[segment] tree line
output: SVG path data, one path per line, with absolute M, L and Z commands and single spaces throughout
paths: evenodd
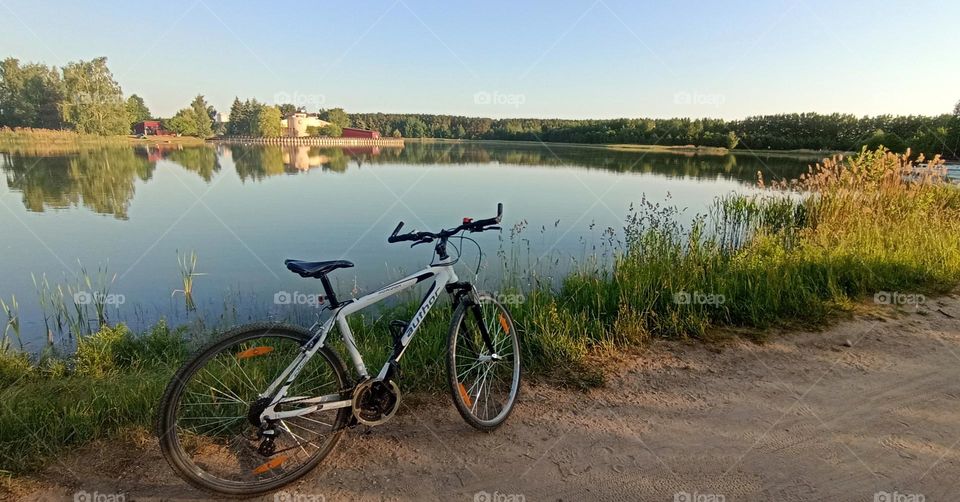
M 942 153 L 956 158 L 960 148 L 960 102 L 952 112 L 934 116 L 885 116 L 859 117 L 848 114 L 799 113 L 756 116 L 738 120 L 702 118 L 630 118 L 603 120 L 533 119 L 497 119 L 448 115 L 364 113 L 349 114 L 340 108 L 320 109 L 318 115 L 330 125 L 307 131 L 310 135 L 338 137 L 345 126 L 378 131 L 382 136 L 484 140 L 512 140 L 604 144 L 689 145 L 732 148 L 788 150 L 851 150 L 882 145 L 899 152 L 909 148 L 926 153 Z M 153 117 L 143 99 L 135 94 L 126 97 L 107 66 L 106 57 L 85 61 L 72 62 L 61 68 L 7 58 L 0 63 L 0 126 L 74 130 L 81 133 L 101 135 L 130 134 L 131 125 Z M 227 124 L 201 94 L 196 96 L 190 104 L 162 123 L 165 128 L 175 133 L 205 138 L 217 135 L 272 137 L 282 135 L 281 118 L 302 110 L 289 103 L 271 105 L 252 99 L 234 99 Z
M 154 118 L 142 97 L 135 94 L 126 97 L 110 70 L 104 56 L 87 61 L 72 62 L 60 68 L 36 63 L 22 64 L 17 58 L 7 58 L 0 62 L 0 127 L 54 129 L 70 129 L 82 134 L 107 136 L 131 134 L 133 124 Z M 206 102 L 202 95 L 198 95 L 187 107 L 179 111 L 171 118 L 162 120 L 164 128 L 179 134 L 201 137 L 212 137 L 221 127 L 217 111 Z
M 351 126 L 379 131 L 381 135 L 480 140 L 512 140 L 602 144 L 639 144 L 672 146 L 689 145 L 734 148 L 789 150 L 801 149 L 820 150 L 856 150 L 865 145 L 872 147 L 882 145 L 896 151 L 912 148 L 916 151 L 942 153 L 954 156 L 960 151 L 960 102 L 952 113 L 935 116 L 897 116 L 887 115 L 860 117 L 848 114 L 824 114 L 810 113 L 755 116 L 737 120 L 676 118 L 664 119 L 645 118 L 600 120 L 528 119 L 496 119 L 447 115 L 370 113 L 350 114 Z

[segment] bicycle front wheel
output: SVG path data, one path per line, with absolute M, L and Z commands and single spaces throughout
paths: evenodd
M 507 309 L 488 294 L 478 294 L 478 305 L 460 304 L 455 312 L 448 337 L 448 357 L 447 368 L 449 387 L 452 399 L 462 418 L 470 425 L 479 430 L 492 431 L 501 425 L 511 413 L 518 397 L 521 377 L 519 337 L 513 321 Z M 490 351 L 482 336 L 481 323 L 486 325 L 493 351 Z
M 226 495 L 249 496 L 273 490 L 304 475 L 326 456 L 338 441 L 349 418 L 349 408 L 328 410 L 276 421 L 271 428 L 277 436 L 265 446 L 258 422 L 258 398 L 298 355 L 309 334 L 298 327 L 262 324 L 238 328 L 202 350 L 179 370 L 167 388 L 160 407 L 157 426 L 162 453 L 172 468 L 194 486 Z M 348 387 L 348 377 L 342 363 L 334 352 L 324 346 L 308 362 L 287 392 L 287 396 L 315 397 L 344 392 Z

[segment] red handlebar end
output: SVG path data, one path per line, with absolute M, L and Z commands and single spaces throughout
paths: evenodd
M 465 217 L 464 217 L 462 222 L 463 224 L 467 224 L 473 222 L 473 218 Z

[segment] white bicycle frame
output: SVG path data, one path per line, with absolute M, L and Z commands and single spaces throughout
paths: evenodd
M 302 396 L 286 396 L 288 389 L 308 362 L 324 344 L 332 328 L 336 325 L 346 348 L 359 376 L 363 379 L 370 378 L 347 321 L 349 315 L 409 289 L 430 278 L 435 279 L 419 308 L 401 336 L 395 356 L 386 362 L 376 378 L 383 379 L 387 376 L 391 363 L 399 360 L 419 327 L 448 284 L 459 282 L 452 263 L 440 263 L 417 272 L 358 299 L 342 302 L 332 312 L 329 318 L 321 324 L 319 320 L 311 329 L 313 336 L 301 349 L 300 354 L 259 397 L 274 395 L 269 406 L 261 413 L 261 420 L 279 420 L 325 410 L 352 407 L 352 399 L 344 399 L 341 394 L 330 394 L 318 397 Z M 290 410 L 276 411 L 275 406 L 292 403 L 309 406 Z

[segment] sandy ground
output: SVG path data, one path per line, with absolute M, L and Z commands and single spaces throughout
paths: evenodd
M 606 387 L 585 393 L 529 384 L 515 413 L 504 427 L 491 434 L 476 433 L 463 423 L 450 403 L 437 399 L 406 406 L 405 413 L 379 429 L 353 429 L 332 455 L 305 479 L 264 500 L 310 502 L 341 500 L 458 500 L 480 502 L 554 500 L 647 500 L 704 502 L 726 500 L 924 501 L 960 500 L 960 296 L 931 299 L 921 308 L 864 312 L 821 332 L 776 334 L 763 345 L 737 339 L 720 344 L 657 343 L 645 353 L 623 361 Z M 74 500 L 74 493 L 98 494 L 91 501 L 122 493 L 125 500 L 208 499 L 175 477 L 150 442 L 144 447 L 111 443 L 85 448 L 50 469 L 26 500 Z

